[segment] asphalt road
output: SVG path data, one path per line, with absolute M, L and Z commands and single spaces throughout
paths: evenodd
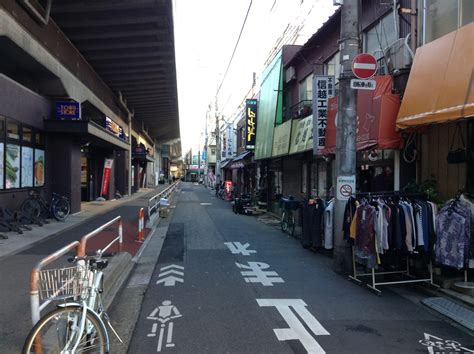
M 215 198 L 212 193 L 201 186 L 183 183 L 164 244 L 147 290 L 129 348 L 129 354 L 162 352 L 185 353 L 397 353 L 428 353 L 474 350 L 474 336 L 448 322 L 419 303 L 419 295 L 409 296 L 399 292 L 385 287 L 380 298 L 363 287 L 358 286 L 332 271 L 332 260 L 326 256 L 303 249 L 297 240 L 289 238 L 276 228 L 265 224 L 252 217 L 233 214 L 229 203 Z M 436 342 L 439 348 L 429 347 Z
M 119 215 L 127 222 L 135 221 L 137 217 L 137 210 L 147 205 L 148 197 L 144 196 L 126 203 L 113 210 L 90 219 L 86 222 L 71 229 L 60 233 L 17 254 L 0 258 L 0 354 L 19 353 L 26 337 L 31 327 L 31 321 L 29 291 L 29 280 L 31 270 L 40 259 L 75 240 L 79 240 L 81 237 Z

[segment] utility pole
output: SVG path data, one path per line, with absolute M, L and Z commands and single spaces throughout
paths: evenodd
M 350 88 L 350 80 L 355 77 L 352 72 L 352 62 L 354 58 L 360 51 L 359 24 L 359 0 L 344 0 L 342 7 L 341 17 L 340 46 L 340 58 L 341 70 L 339 80 L 339 91 L 336 140 L 336 155 L 335 159 L 336 171 L 335 175 L 336 179 L 335 220 L 334 231 L 335 229 L 334 268 L 337 273 L 350 273 L 352 268 L 351 250 L 347 241 L 343 239 L 342 225 L 348 189 L 355 193 L 356 159 L 356 147 L 357 91 Z M 343 195 L 340 191 L 342 185 L 350 186 Z
M 216 184 L 220 184 L 221 180 L 220 171 L 221 151 L 220 136 L 219 117 L 218 112 L 218 106 L 217 95 L 215 98 L 215 124 L 216 146 L 216 169 L 215 173 L 216 177 Z

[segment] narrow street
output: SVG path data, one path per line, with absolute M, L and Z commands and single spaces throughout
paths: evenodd
M 440 350 L 429 346 L 437 341 L 446 347 L 444 352 L 472 352 L 474 348 L 474 337 L 465 330 L 451 324 L 419 303 L 417 299 L 423 296 L 406 286 L 401 289 L 385 287 L 381 298 L 332 271 L 332 259 L 303 249 L 297 240 L 289 238 L 274 227 L 266 225 L 253 217 L 233 214 L 229 203 L 216 198 L 208 189 L 188 183 L 183 183 L 161 252 L 146 293 L 129 348 L 129 353 L 173 352 L 178 353 L 294 353 L 304 352 L 323 353 L 433 353 Z

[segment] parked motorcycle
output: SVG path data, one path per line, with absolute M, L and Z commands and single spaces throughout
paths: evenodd
M 234 198 L 232 209 L 233 209 L 234 213 L 239 214 L 251 214 L 254 209 L 251 196 L 248 194 L 243 194 L 239 197 Z

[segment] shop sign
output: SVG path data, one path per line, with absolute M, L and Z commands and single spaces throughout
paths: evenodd
M 353 176 L 338 176 L 337 181 L 337 186 L 336 184 L 337 189 L 336 193 L 337 199 L 342 201 L 350 199 L 348 198 L 355 193 L 355 175 L 351 175 Z
M 291 135 L 290 154 L 302 152 L 313 148 L 313 116 L 311 115 L 303 119 L 297 119 L 293 120 L 293 123 Z
M 335 86 L 334 88 L 335 81 L 334 76 L 315 76 L 313 80 L 313 150 L 315 155 L 321 154 L 321 152 L 325 146 L 328 110 L 328 99 L 333 97 L 335 92 Z
M 55 105 L 56 117 L 57 119 L 68 120 L 80 120 L 81 118 L 81 113 L 80 104 L 81 103 L 77 102 L 72 101 L 74 102 L 56 102 Z
M 192 165 L 198 165 L 198 155 L 193 155 L 192 158 Z
M 291 127 L 292 121 L 288 119 L 288 121 L 279 125 L 275 127 L 273 145 L 272 156 L 274 157 L 288 154 L 289 150 L 290 141 Z
M 108 192 L 110 179 L 111 170 L 113 163 L 113 159 L 105 159 L 103 172 L 102 181 L 101 192 L 101 196 L 106 196 Z
M 138 145 L 139 146 L 134 146 L 132 152 L 135 155 L 146 155 L 146 148 L 144 146 Z
M 123 139 L 123 130 L 120 126 L 119 124 L 118 124 L 108 117 L 105 117 L 105 129 L 117 137 Z
M 255 149 L 256 138 L 257 120 L 257 99 L 246 99 L 246 131 L 245 146 L 247 150 L 251 150 Z
M 232 169 L 235 169 L 244 168 L 244 166 L 245 166 L 243 162 L 236 162 L 232 163 L 232 164 L 230 168 Z
M 350 83 L 350 87 L 353 89 L 366 90 L 375 90 L 376 86 L 376 81 L 374 80 L 368 80 L 356 79 L 352 79 Z

